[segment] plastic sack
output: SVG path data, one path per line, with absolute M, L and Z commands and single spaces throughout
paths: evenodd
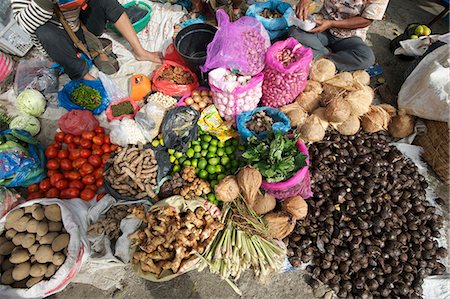
M 166 207 L 171 207 L 178 212 L 186 212 L 190 210 L 194 212 L 197 208 L 201 207 L 208 211 L 212 217 L 218 220 L 221 218 L 221 213 L 217 206 L 206 200 L 200 198 L 196 199 L 186 200 L 180 196 L 173 196 L 157 203 L 150 208 L 148 212 L 161 210 Z M 131 263 L 133 271 L 140 277 L 153 282 L 163 282 L 168 281 L 197 268 L 200 257 L 195 257 L 183 264 L 176 274 L 169 270 L 162 271 L 159 277 L 153 273 L 147 272 L 143 272 L 139 264 Z M 136 250 L 136 246 L 131 249 L 130 257 L 131 261 L 133 255 Z
M 179 64 L 185 66 L 187 66 L 186 63 L 182 57 L 177 51 L 173 43 L 172 43 L 166 48 L 164 56 L 165 59 Z
M 110 139 L 112 144 L 116 144 L 124 147 L 130 144 L 136 145 L 139 143 L 146 144 L 147 142 L 142 132 L 137 124 L 135 120 L 126 117 L 121 120 L 113 120 L 110 124 Z
M 265 54 L 270 45 L 270 40 L 268 35 L 262 24 L 254 18 L 245 16 L 240 18 L 235 22 L 230 22 L 228 14 L 224 10 L 219 9 L 216 14 L 219 29 L 216 33 L 212 42 L 207 47 L 207 58 L 205 64 L 201 67 L 201 71 L 206 73 L 209 70 L 223 67 L 229 69 L 236 70 L 245 75 L 255 76 L 263 70 L 264 66 Z
M 65 133 L 74 135 L 78 136 L 84 131 L 92 131 L 100 125 L 98 120 L 94 116 L 91 111 L 87 110 L 73 110 L 66 113 L 59 119 L 57 123 L 59 128 Z
M 398 103 L 399 109 L 405 109 L 408 114 L 431 120 L 446 122 L 450 122 L 449 112 L 450 106 L 450 87 L 448 83 L 448 76 L 450 60 L 447 55 L 450 49 L 450 45 L 446 44 L 429 53 L 416 67 L 403 84 L 398 96 Z
M 16 95 L 20 94 L 24 90 L 28 88 L 37 90 L 43 94 L 47 95 L 58 92 L 59 78 L 58 70 L 49 68 L 54 63 L 47 59 L 31 59 L 29 60 L 21 60 L 17 66 L 16 75 L 14 81 L 14 91 Z
M 264 106 L 279 107 L 292 103 L 299 94 L 302 93 L 307 83 L 311 62 L 313 58 L 313 53 L 311 49 L 303 46 L 293 38 L 288 38 L 287 40 L 274 43 L 269 49 L 266 54 L 266 67 L 264 71 L 264 80 L 262 88 L 263 92 L 262 97 L 262 103 Z M 291 50 L 296 60 L 286 66 L 276 57 L 285 49 Z
M 184 106 L 176 107 L 168 111 L 167 112 L 162 122 L 161 129 L 163 140 L 166 148 L 181 152 L 185 152 L 187 150 L 189 142 L 197 139 L 198 131 L 197 122 L 200 116 L 199 112 L 190 107 Z
M 264 76 L 263 72 L 252 78 L 245 86 L 238 86 L 233 89 L 229 86 L 223 85 L 222 78 L 223 78 L 222 69 L 217 69 L 209 72 L 209 82 L 211 89 L 213 101 L 222 118 L 223 118 L 227 121 L 231 121 L 236 122 L 236 117 L 243 112 L 252 110 L 256 108 L 262 96 L 262 87 Z
M 87 228 L 87 211 L 90 204 L 80 199 L 63 200 L 50 198 L 28 201 L 14 209 L 32 205 L 36 203 L 43 205 L 57 204 L 61 209 L 61 214 L 64 227 L 70 236 L 70 240 L 67 248 L 68 252 L 66 259 L 50 280 L 44 280 L 27 289 L 18 289 L 5 285 L 0 285 L 0 292 L 2 299 L 33 298 L 43 298 L 62 291 L 71 281 L 76 276 L 84 262 L 86 262 L 89 255 L 89 248 L 86 234 Z M 0 221 L 0 232 L 2 232 L 7 218 L 3 217 Z
M 83 84 L 96 90 L 100 93 L 102 99 L 100 105 L 91 111 L 94 115 L 98 115 L 105 111 L 110 103 L 110 101 L 105 89 L 101 81 L 102 80 L 85 80 L 71 81 L 66 84 L 62 90 L 58 92 L 58 101 L 59 105 L 69 111 L 77 109 L 80 110 L 89 110 L 84 107 L 77 105 L 72 102 L 70 97 L 73 91 L 79 86 Z
M 20 204 L 21 204 L 26 201 L 23 199 L 19 193 L 18 193 L 13 189 L 9 189 L 5 187 L 1 186 L 0 187 L 0 217 L 1 217 L 5 216 L 8 212 Z
M 154 89 L 163 93 L 167 95 L 180 97 L 187 93 L 194 91 L 199 85 L 198 79 L 195 73 L 193 73 L 190 69 L 183 65 L 171 61 L 165 60 L 162 66 L 159 67 L 154 73 L 152 79 Z M 185 71 L 189 72 L 194 79 L 192 84 L 186 85 L 180 85 L 170 81 L 158 80 L 163 71 L 169 66 L 178 67 L 182 68 Z
M 142 133 L 147 141 L 150 142 L 159 134 L 160 127 L 163 120 L 166 109 L 158 104 L 153 102 L 149 102 L 143 107 L 139 111 L 135 116 L 135 120 Z
M 99 72 L 98 77 L 101 81 L 104 88 L 110 100 L 110 104 L 120 100 L 128 97 L 128 94 L 118 87 L 117 83 L 113 81 L 110 76 L 107 75 L 102 72 Z
M 254 136 L 260 139 L 264 139 L 268 137 L 268 131 L 257 134 L 251 131 L 247 128 L 246 123 L 250 121 L 253 115 L 259 111 L 263 111 L 274 120 L 272 127 L 273 132 L 280 132 L 287 133 L 291 128 L 290 120 L 284 113 L 277 109 L 268 107 L 261 107 L 253 110 L 249 112 L 245 112 L 237 116 L 237 128 L 242 139 L 246 140 L 250 137 Z
M 287 180 L 282 182 L 271 183 L 263 180 L 261 187 L 264 191 L 274 196 L 277 200 L 282 200 L 298 195 L 305 199 L 310 198 L 313 194 L 311 190 L 310 174 L 308 166 L 305 166 L 299 170 L 294 176 Z M 297 144 L 299 151 L 308 156 L 305 161 L 309 165 L 310 162 L 309 157 L 308 150 L 304 143 L 299 139 L 297 142 Z
M 139 106 L 136 101 L 132 101 L 132 100 L 128 98 L 123 98 L 125 99 L 120 100 L 109 105 L 105 112 L 108 121 L 119 120 L 120 120 L 126 117 L 133 118 L 134 118 L 136 114 L 139 110 L 140 109 Z M 132 105 L 133 109 L 133 113 L 129 114 L 123 114 L 119 116 L 114 116 L 112 110 L 112 106 L 118 105 L 119 104 L 124 102 L 128 102 Z
M 0 139 L 2 142 L 0 145 L 0 185 L 7 187 L 26 187 L 34 183 L 38 183 L 45 178 L 45 158 L 43 149 L 36 139 L 31 136 L 27 131 L 11 129 L 0 132 Z
M 290 15 L 294 13 L 294 12 L 290 4 L 279 0 L 270 0 L 266 2 L 258 2 L 252 5 L 248 8 L 246 12 L 246 16 L 252 17 L 261 22 L 264 27 L 268 32 L 270 39 L 272 40 L 287 33 L 288 23 L 288 19 Z M 283 15 L 282 17 L 273 19 L 267 19 L 260 15 L 260 14 L 264 9 L 268 9 L 272 11 L 276 10 Z

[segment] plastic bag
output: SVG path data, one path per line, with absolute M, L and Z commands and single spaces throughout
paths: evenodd
M 227 140 L 238 136 L 237 132 L 231 128 L 232 124 L 229 122 L 224 122 L 221 117 L 215 105 L 209 105 L 202 111 L 198 124 L 202 131 L 207 132 L 217 137 L 220 141 L 224 142 Z
M 167 95 L 174 96 L 178 96 L 180 97 L 187 93 L 189 93 L 193 91 L 199 87 L 199 83 L 196 74 L 191 71 L 190 69 L 183 65 L 167 60 L 154 72 L 152 80 L 154 89 L 163 93 Z M 170 66 L 177 67 L 181 67 L 185 71 L 189 72 L 189 73 L 194 79 L 192 84 L 186 85 L 180 85 L 170 81 L 158 80 L 163 71 Z
M 135 116 L 135 120 L 142 133 L 148 142 L 151 142 L 159 133 L 160 128 L 163 120 L 166 109 L 158 104 L 153 102 L 149 102 L 143 107 L 139 111 Z
M 112 144 L 116 144 L 124 147 L 130 144 L 135 145 L 139 143 L 146 144 L 147 142 L 142 132 L 137 124 L 135 120 L 126 117 L 121 120 L 113 120 L 110 124 L 110 139 Z
M 264 80 L 262 88 L 263 92 L 262 97 L 262 102 L 264 106 L 279 107 L 292 103 L 299 94 L 302 93 L 306 86 L 311 62 L 313 58 L 313 53 L 310 48 L 304 47 L 293 38 L 288 38 L 287 40 L 274 43 L 269 49 L 266 54 L 266 67 L 264 71 Z M 286 66 L 276 57 L 285 49 L 291 50 L 296 60 Z
M 190 107 L 184 106 L 176 107 L 168 111 L 165 116 L 161 126 L 162 137 L 166 148 L 175 150 L 181 152 L 186 152 L 189 142 L 197 139 L 198 131 L 197 122 L 200 116 L 199 112 Z
M 37 90 L 41 92 L 42 94 L 47 95 L 58 92 L 59 81 L 59 77 L 58 70 L 49 68 L 54 63 L 47 59 L 30 59 L 28 60 L 21 60 L 17 67 L 16 74 L 14 82 L 14 91 L 16 95 L 20 94 L 23 90 L 29 88 Z
M 216 14 L 219 29 L 216 33 L 212 42 L 207 47 L 207 58 L 205 64 L 201 69 L 205 73 L 210 70 L 222 67 L 229 69 L 236 70 L 245 75 L 255 76 L 263 70 L 264 64 L 265 54 L 270 45 L 270 40 L 268 35 L 262 24 L 254 18 L 245 16 L 240 18 L 235 22 L 231 23 L 225 10 L 219 9 Z
M 260 139 L 267 138 L 268 134 L 267 132 L 264 132 L 257 134 L 251 131 L 247 128 L 246 123 L 251 120 L 252 116 L 259 111 L 263 111 L 274 120 L 272 127 L 273 132 L 282 132 L 287 133 L 291 128 L 290 120 L 284 113 L 277 109 L 268 107 L 261 107 L 257 108 L 250 112 L 245 112 L 241 114 L 237 117 L 237 126 L 239 133 L 243 140 L 246 140 L 250 137 L 255 136 Z
M 0 185 L 8 187 L 26 187 L 34 183 L 38 183 L 45 178 L 45 160 L 44 151 L 36 139 L 31 136 L 28 132 L 21 130 L 13 130 L 0 131 L 0 140 L 3 142 L 0 145 Z
M 0 217 L 1 217 L 5 216 L 8 212 L 20 204 L 21 204 L 26 201 L 21 197 L 22 196 L 18 193 L 13 189 L 9 189 L 5 187 L 0 186 Z
M 120 100 L 109 105 L 107 109 L 106 110 L 106 116 L 108 121 L 116 120 L 120 120 L 126 117 L 133 118 L 134 118 L 136 114 L 139 110 L 139 105 L 135 102 L 137 101 L 132 101 L 132 100 L 128 98 L 123 98 L 125 99 Z M 119 104 L 124 102 L 129 102 L 131 105 L 133 109 L 133 113 L 129 114 L 123 114 L 119 116 L 114 116 L 112 110 L 112 106 L 118 105 Z
M 236 117 L 243 112 L 252 110 L 256 108 L 262 96 L 262 87 L 264 76 L 263 72 L 252 78 L 246 85 L 234 87 L 223 84 L 223 69 L 217 69 L 209 72 L 209 82 L 211 89 L 213 101 L 222 118 L 223 118 L 227 121 L 231 121 L 236 122 Z
M 246 15 L 254 18 L 263 24 L 264 27 L 268 32 L 270 39 L 272 40 L 287 33 L 288 23 L 288 19 L 290 15 L 294 13 L 294 12 L 290 4 L 279 0 L 270 0 L 266 2 L 258 2 L 250 6 L 246 11 Z M 279 18 L 269 19 L 263 17 L 259 14 L 265 9 L 268 9 L 272 11 L 276 10 L 283 15 Z
M 89 248 L 86 234 L 87 228 L 87 211 L 90 204 L 80 199 L 63 200 L 48 198 L 28 201 L 14 209 L 32 205 L 36 203 L 43 205 L 57 204 L 61 209 L 61 214 L 64 227 L 70 236 L 70 240 L 67 248 L 68 252 L 65 261 L 51 278 L 50 280 L 44 280 L 36 284 L 30 288 L 22 289 L 16 289 L 6 285 L 0 285 L 0 292 L 2 299 L 33 298 L 40 298 L 47 297 L 63 290 L 77 274 L 83 264 L 87 259 L 89 255 Z M 0 232 L 2 232 L 6 221 L 6 217 L 0 218 Z
M 91 111 L 87 110 L 73 110 L 64 114 L 58 121 L 58 127 L 65 133 L 66 133 L 78 136 L 84 131 L 92 131 L 99 126 L 99 122 L 94 116 Z
M 102 84 L 101 80 L 79 80 L 77 81 L 71 81 L 65 85 L 63 89 L 58 92 L 58 102 L 60 106 L 70 111 L 75 109 L 82 110 L 89 110 L 84 107 L 75 104 L 71 101 L 70 97 L 73 91 L 79 86 L 83 84 L 92 88 L 96 90 L 100 93 L 101 97 L 101 104 L 92 111 L 94 115 L 98 115 L 105 111 L 108 106 L 110 102 L 109 98 L 103 85 Z
M 164 57 L 165 59 L 179 64 L 185 66 L 187 66 L 186 63 L 182 57 L 177 51 L 173 43 L 172 43 L 166 48 Z
M 110 100 L 110 104 L 120 100 L 128 97 L 128 94 L 118 87 L 117 83 L 116 83 L 112 80 L 110 76 L 107 75 L 102 72 L 99 72 L 98 76 L 101 81 L 104 88 Z

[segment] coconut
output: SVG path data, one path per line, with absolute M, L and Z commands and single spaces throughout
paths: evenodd
M 324 126 L 323 121 L 320 117 L 314 114 L 309 116 L 299 131 L 303 140 L 311 142 L 314 142 L 322 140 L 325 136 L 326 127 Z
M 276 204 L 276 199 L 271 195 L 267 193 L 263 194 L 259 191 L 257 195 L 256 194 L 256 199 L 252 207 L 255 212 L 261 215 L 265 214 L 271 211 L 275 208 Z
M 219 199 L 225 202 L 231 202 L 237 198 L 240 194 L 240 190 L 235 176 L 230 175 L 222 179 L 219 184 L 216 185 L 214 190 L 217 197 Z
M 317 81 L 319 82 L 323 82 L 330 79 L 334 76 L 336 72 L 336 68 L 335 64 L 331 61 L 327 59 L 322 58 L 314 62 L 311 68 L 310 75 L 311 80 Z
M 281 111 L 288 116 L 289 119 L 292 127 L 296 127 L 300 126 L 305 122 L 308 115 L 306 111 L 296 102 L 293 103 L 282 107 L 281 106 L 280 111 Z
M 415 123 L 415 119 L 414 116 L 408 115 L 404 109 L 400 109 L 397 115 L 392 118 L 388 128 L 389 133 L 394 137 L 397 138 L 404 138 L 410 135 L 414 132 Z
M 368 112 L 374 97 L 374 93 L 372 89 L 368 86 L 363 86 L 358 90 L 349 92 L 345 98 L 350 106 L 351 114 L 358 116 L 360 116 Z
M 370 83 L 370 76 L 366 71 L 362 70 L 358 70 L 354 72 L 353 73 L 353 80 L 363 85 L 369 85 Z
M 382 108 L 378 106 L 371 105 L 368 112 L 361 117 L 361 125 L 364 131 L 370 133 L 374 133 L 383 130 L 387 130 L 391 118 L 389 114 Z
M 391 105 L 387 104 L 379 104 L 381 105 L 377 105 L 382 108 L 392 117 L 396 116 L 397 114 L 397 109 Z
M 304 92 L 297 97 L 296 101 L 305 111 L 309 113 L 311 112 L 320 106 L 320 96 L 314 92 L 310 91 L 308 92 Z
M 326 117 L 325 110 L 327 110 L 323 107 L 320 107 L 315 110 L 314 110 L 312 114 L 318 116 L 321 123 L 325 130 L 328 128 L 329 122 Z
M 268 229 L 268 237 L 276 239 L 281 240 L 290 235 L 295 227 L 296 221 L 288 213 L 284 212 L 272 212 L 265 215 L 263 219 L 267 223 Z
M 347 120 L 351 113 L 350 105 L 349 104 L 346 100 L 341 97 L 338 97 L 333 99 L 326 105 L 324 113 L 325 118 L 330 122 L 339 123 L 341 123 Z
M 340 134 L 345 135 L 352 135 L 356 134 L 359 130 L 360 128 L 360 124 L 359 117 L 354 115 L 350 115 L 350 117 L 344 122 L 340 124 L 333 125 L 334 127 Z
M 302 220 L 306 218 L 308 210 L 308 206 L 305 200 L 300 196 L 296 196 L 286 199 L 281 203 L 281 207 L 283 211 L 288 212 L 294 219 L 298 220 Z
M 330 79 L 325 81 L 326 84 L 336 87 L 342 88 L 346 90 L 354 90 L 353 83 L 353 77 L 351 73 L 347 72 L 342 72 Z
M 318 95 L 320 95 L 323 91 L 323 89 L 321 83 L 315 81 L 309 80 L 307 82 L 306 88 L 305 86 L 304 92 L 312 92 Z

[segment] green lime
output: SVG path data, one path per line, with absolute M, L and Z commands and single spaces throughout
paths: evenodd
M 184 161 L 182 165 L 185 166 L 191 166 L 191 161 L 189 160 L 185 160 L 187 161 Z
M 216 153 L 218 157 L 219 156 L 220 157 L 224 155 L 225 153 L 225 152 L 223 148 L 218 148 Z
M 227 176 L 224 174 L 220 174 L 217 176 L 217 180 L 220 181 L 225 177 Z
M 233 138 L 231 141 L 232 146 L 237 147 L 239 143 L 238 140 Z
M 208 176 L 208 172 L 205 170 L 201 170 L 199 174 L 199 178 L 204 179 L 206 179 Z
M 176 160 L 175 156 L 171 155 L 169 158 L 170 163 L 174 163 Z
M 207 159 L 212 158 L 216 157 L 216 154 L 212 152 L 208 152 L 206 156 L 206 158 L 209 158 Z
M 209 143 L 205 142 L 204 141 L 201 145 L 202 149 L 204 150 L 208 149 L 209 145 Z
M 217 149 L 217 146 L 214 145 L 210 145 L 208 148 L 208 150 L 209 152 L 216 153 Z
M 181 152 L 175 152 L 174 156 L 178 159 L 182 157 L 183 157 L 183 153 Z
M 232 159 L 231 164 L 233 168 L 237 168 L 239 166 L 239 162 L 237 160 L 233 160 Z
M 193 157 L 195 152 L 194 151 L 192 148 L 189 148 L 186 153 L 186 156 L 190 158 L 191 158 Z
M 175 165 L 173 168 L 173 172 L 179 172 L 181 169 L 180 165 Z
M 218 140 L 217 139 L 213 139 L 210 141 L 210 145 L 212 145 L 217 146 L 218 144 Z
M 205 169 L 207 165 L 207 160 L 203 158 L 199 160 L 197 167 L 200 169 Z
M 208 160 L 208 164 L 213 165 L 214 165 L 214 166 L 219 164 L 220 160 L 219 158 L 211 158 Z
M 201 151 L 201 156 L 204 157 L 208 154 L 208 153 L 207 149 L 205 149 Z
M 215 172 L 215 166 L 213 165 L 207 165 L 206 169 L 209 174 L 214 174 Z
M 217 174 L 209 174 L 208 176 L 208 180 L 211 181 L 217 180 Z
M 219 141 L 217 145 L 220 149 L 221 148 L 225 147 L 225 142 L 221 141 Z
M 202 138 L 203 141 L 208 143 L 212 140 L 212 136 L 208 135 L 204 135 Z
M 225 168 L 221 165 L 216 165 L 215 168 L 215 172 L 218 173 L 223 173 L 224 169 Z
M 178 160 L 175 160 L 174 164 L 177 165 L 179 165 L 180 164 Z
M 183 156 L 178 159 L 178 160 L 181 165 L 186 159 L 186 158 L 187 157 Z
M 239 145 L 238 148 L 239 151 L 245 151 L 245 146 L 241 145 Z
M 225 149 L 225 151 L 227 155 L 231 155 L 234 151 L 234 148 L 231 146 L 227 146 Z
M 191 142 L 193 146 L 194 145 L 195 147 L 195 145 L 199 145 L 201 143 L 197 140 L 195 140 Z
M 198 177 L 201 170 L 200 169 L 196 169 L 196 176 Z
M 221 158 L 221 164 L 225 166 L 228 164 L 229 164 L 230 160 L 227 156 L 225 156 Z
M 198 158 L 197 159 L 202 157 L 200 153 L 196 152 L 194 155 L 194 158 Z
M 216 199 L 216 197 L 214 193 L 209 193 L 207 196 L 207 197 L 210 202 L 214 202 Z
M 160 143 L 159 142 L 158 140 L 153 140 L 151 144 L 152 144 L 153 147 L 158 147 Z
M 171 155 L 173 155 L 175 152 L 175 150 L 173 149 L 168 149 L 168 153 Z
M 194 151 L 198 153 L 199 152 L 201 152 L 202 148 L 199 144 L 198 144 L 194 146 Z
M 216 186 L 218 182 L 217 180 L 212 180 L 210 183 L 212 189 L 214 189 L 215 185 Z
M 195 159 L 191 160 L 191 166 L 194 166 L 192 167 L 197 168 L 198 164 L 198 159 Z

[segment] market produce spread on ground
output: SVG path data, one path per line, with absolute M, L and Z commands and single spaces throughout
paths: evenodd
M 245 71 L 219 66 L 209 73 L 210 86 L 198 87 L 198 77 L 185 66 L 173 64 L 163 65 L 153 80 L 155 90 L 139 102 L 127 98 L 104 105 L 103 93 L 94 86 L 78 85 L 68 96 L 75 108 L 60 119 L 52 143 L 43 150 L 35 138 L 41 128 L 38 118 L 45 110 L 45 98 L 37 91 L 25 90 L 17 97 L 16 106 L 23 114 L 13 119 L 4 113 L 0 120 L 11 129 L 0 133 L 0 150 L 8 154 L 10 170 L 0 181 L 5 197 L 0 239 L 1 288 L 39 292 L 50 287 L 50 280 L 55 279 L 62 284 L 44 295 L 60 291 L 70 280 L 65 273 L 79 271 L 81 234 L 87 236 L 93 261 L 109 251 L 122 265 L 130 264 L 136 275 L 155 282 L 166 281 L 191 270 L 210 271 L 226 281 L 240 295 L 239 278 L 244 271 L 251 270 L 258 279 L 267 279 L 271 274 L 280 272 L 287 257 L 293 267 L 307 266 L 309 284 L 315 289 L 322 283 L 328 285 L 336 296 L 344 298 L 417 298 L 423 296 L 422 285 L 426 276 L 443 274 L 446 270 L 442 260 L 447 256 L 447 250 L 435 239 L 441 236 L 443 218 L 429 201 L 426 194 L 427 183 L 415 164 L 390 143 L 408 136 L 414 131 L 415 118 L 387 104 L 375 105 L 370 75 L 366 71 L 337 72 L 334 63 L 326 59 L 312 60 L 312 54 L 292 40 L 277 42 L 269 48 L 263 46 L 265 37 L 255 29 L 243 32 Z M 88 201 L 92 209 L 108 200 L 97 215 L 89 215 L 89 225 L 79 225 L 79 211 L 66 205 L 67 201 Z M 109 124 L 102 128 L 95 116 L 106 109 Z M 279 18 L 281 13 L 266 9 L 259 14 L 268 19 Z M 26 203 L 12 188 L 26 187 Z M 156 87 L 162 83 L 171 85 L 172 90 Z

